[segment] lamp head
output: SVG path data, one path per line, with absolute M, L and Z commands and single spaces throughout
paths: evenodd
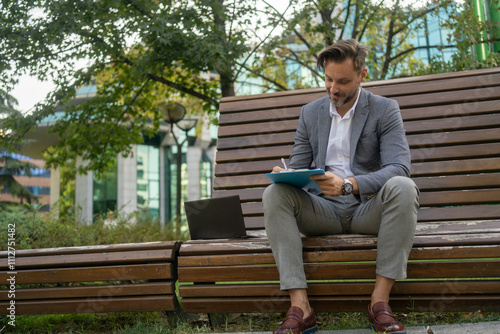
M 190 131 L 190 130 L 196 126 L 198 120 L 196 119 L 181 119 L 177 124 L 178 127 L 182 130 L 186 132 Z
M 184 105 L 178 102 L 161 102 L 158 106 L 159 110 L 164 114 L 165 120 L 169 123 L 176 123 L 183 119 L 186 113 L 186 109 Z

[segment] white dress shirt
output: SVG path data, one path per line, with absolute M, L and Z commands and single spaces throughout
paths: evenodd
M 359 97 L 359 92 L 354 104 L 342 118 L 337 111 L 336 107 L 330 103 L 330 115 L 332 119 L 331 127 L 330 131 L 325 163 L 326 167 L 326 171 L 329 171 L 342 178 L 353 177 L 354 175 L 351 170 L 350 165 L 350 140 L 352 129 L 352 122 Z

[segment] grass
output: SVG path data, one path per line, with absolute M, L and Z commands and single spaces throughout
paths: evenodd
M 132 312 L 128 313 L 75 314 L 65 315 L 42 315 L 16 316 L 16 327 L 9 326 L 5 316 L 0 323 L 0 329 L 5 326 L 1 333 L 46 334 L 58 334 L 62 333 L 73 334 L 182 334 L 238 332 L 261 332 L 270 331 L 280 323 L 283 319 L 281 314 L 231 314 L 226 323 L 214 330 L 211 329 L 206 315 L 198 315 L 195 319 L 187 320 L 181 320 L 176 327 L 171 325 L 167 316 L 161 312 Z M 491 321 L 500 321 L 500 313 L 484 313 L 480 312 L 466 313 L 457 312 L 449 313 L 424 313 L 411 312 L 407 313 L 396 313 L 405 326 L 427 326 L 457 323 L 465 323 Z M 368 328 L 365 313 L 355 312 L 347 313 L 318 313 L 318 330 L 336 330 L 345 329 Z

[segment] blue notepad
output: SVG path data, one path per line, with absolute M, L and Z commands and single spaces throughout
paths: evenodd
M 319 185 L 314 181 L 309 179 L 310 176 L 315 175 L 321 174 L 325 174 L 324 169 L 310 169 L 312 170 L 307 170 L 285 171 L 277 173 L 267 173 L 266 176 L 274 183 L 287 183 L 295 186 L 301 188 L 319 188 Z

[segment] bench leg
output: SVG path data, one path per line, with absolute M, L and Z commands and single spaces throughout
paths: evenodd
M 225 313 L 209 313 L 207 315 L 212 331 L 221 326 L 226 325 L 229 320 L 229 314 Z
M 168 320 L 169 325 L 173 327 L 174 328 L 181 322 L 185 321 L 186 317 L 176 298 L 174 298 L 175 310 L 171 311 L 163 311 Z

